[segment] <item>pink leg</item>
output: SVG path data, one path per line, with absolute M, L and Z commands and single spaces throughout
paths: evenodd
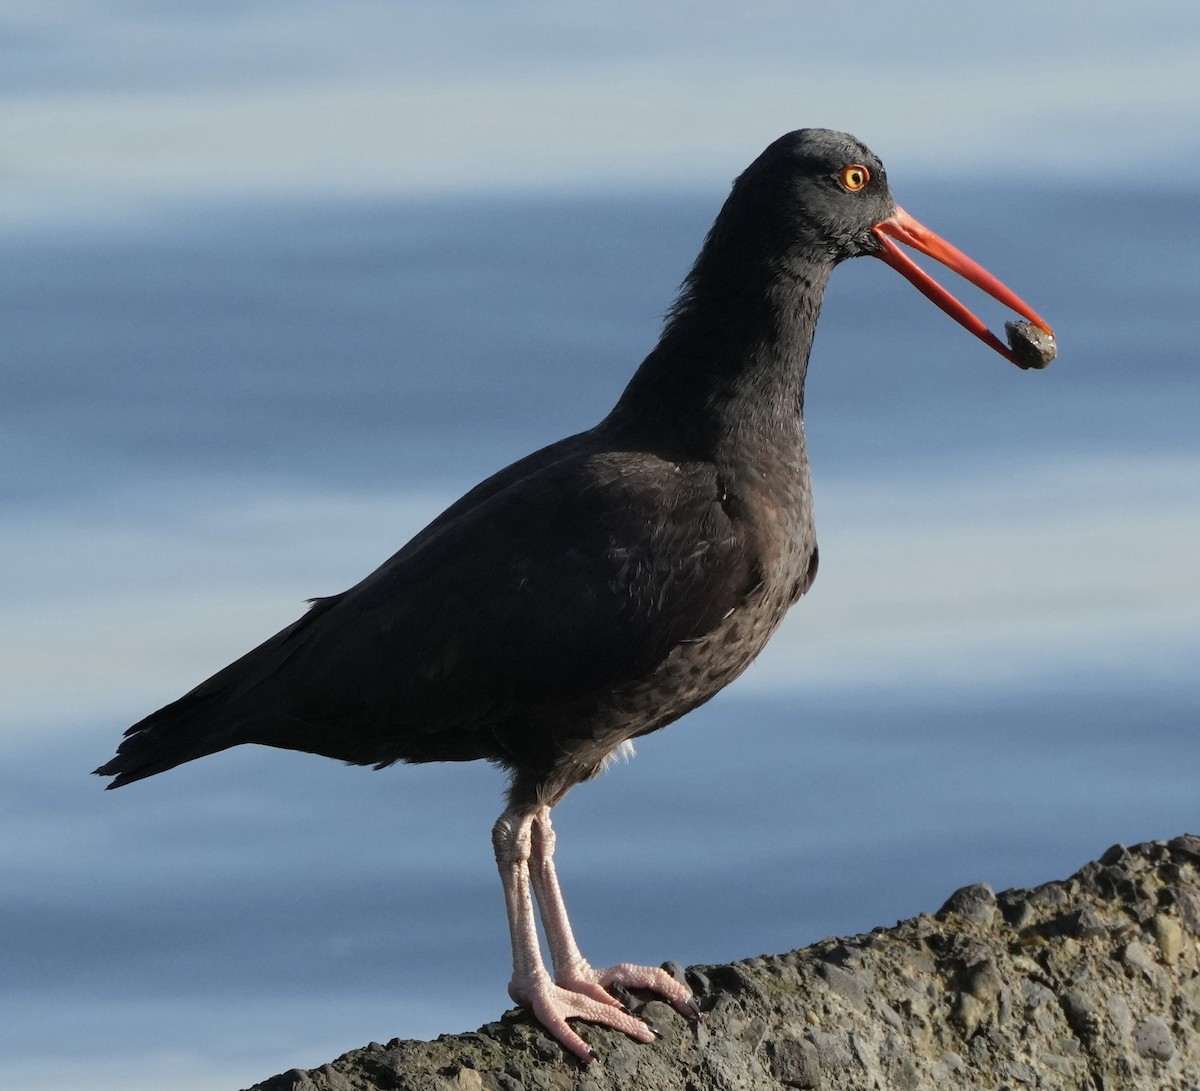
M 618 1003 L 605 989 L 612 985 L 646 989 L 659 993 L 688 1018 L 694 1019 L 698 1014 L 692 1002 L 690 990 L 661 969 L 625 963 L 599 970 L 594 970 L 580 952 L 572 931 L 553 862 L 556 839 L 550 820 L 550 807 L 543 807 L 533 814 L 530 877 L 540 912 L 558 985 L 592 997 L 602 1003 Z
M 655 1035 L 645 1023 L 628 1013 L 618 1001 L 603 990 L 599 976 L 586 964 L 575 945 L 549 857 L 545 856 L 545 836 L 538 836 L 535 850 L 534 824 L 544 820 L 542 811 L 525 815 L 510 810 L 503 813 L 493 829 L 493 843 L 505 898 L 513 953 L 513 974 L 508 991 L 515 1002 L 531 1009 L 536 1018 L 562 1045 L 586 1064 L 595 1059 L 595 1054 L 566 1021 L 572 1017 L 608 1026 L 643 1042 L 651 1042 Z M 550 912 L 543 908 L 543 921 L 551 944 L 558 982 L 551 980 L 542 959 L 534 915 L 532 894 L 535 889 L 541 899 L 545 890 Z M 686 990 L 662 971 L 645 971 L 660 974 L 677 990 L 686 994 Z M 538 878 L 531 883 L 531 858 L 536 850 Z M 561 958 L 566 957 L 572 970 L 558 973 Z M 629 983 L 641 986 L 641 979 Z M 545 886 L 547 872 L 550 884 Z

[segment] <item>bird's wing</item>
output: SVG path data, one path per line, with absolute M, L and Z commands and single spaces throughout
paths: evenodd
M 334 693 L 340 706 L 324 715 L 344 715 L 347 688 L 358 690 L 362 716 L 410 724 L 416 732 L 509 715 L 523 707 L 559 702 L 648 673 L 675 645 L 710 631 L 753 588 L 759 577 L 744 531 L 724 510 L 715 478 L 655 460 L 641 460 L 634 471 L 591 462 L 566 462 L 497 494 L 398 555 L 326 609 L 298 639 L 307 645 L 294 656 L 312 682 L 303 687 L 309 716 L 318 715 Z M 347 675 L 357 676 L 357 686 L 347 687 Z
M 495 720 L 577 699 L 593 691 L 645 675 L 675 646 L 712 630 L 762 579 L 748 529 L 729 515 L 713 467 L 640 456 L 634 459 L 570 453 L 487 493 L 475 504 L 450 510 L 361 583 L 340 595 L 317 601 L 308 614 L 168 707 L 135 725 L 121 751 L 138 749 L 137 737 L 161 751 L 176 727 L 189 752 L 160 767 L 242 742 L 259 741 L 366 763 L 408 756 L 404 750 L 455 758 L 453 740 Z

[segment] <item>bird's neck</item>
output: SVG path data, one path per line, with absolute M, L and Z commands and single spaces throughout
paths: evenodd
M 805 376 L 817 321 L 832 263 L 755 259 L 755 255 L 722 255 L 710 237 L 689 277 L 657 344 L 630 382 L 609 420 L 655 436 L 689 455 L 719 462 L 784 454 L 803 460 L 802 412 Z

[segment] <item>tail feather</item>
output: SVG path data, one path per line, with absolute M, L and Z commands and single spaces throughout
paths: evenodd
M 114 758 L 93 773 L 114 778 L 106 787 L 116 788 L 242 743 L 268 740 L 262 734 L 279 713 L 272 693 L 263 690 L 285 668 L 298 646 L 294 639 L 310 631 L 312 622 L 330 610 L 342 596 L 333 596 L 319 601 L 300 619 L 226 667 L 182 697 L 144 718 L 127 730 Z
M 116 788 L 170 769 L 189 761 L 227 749 L 241 741 L 234 730 L 225 725 L 214 726 L 214 714 L 219 714 L 219 701 L 214 696 L 191 693 L 148 716 L 128 730 L 113 759 L 93 771 L 95 774 L 114 778 L 105 788 Z

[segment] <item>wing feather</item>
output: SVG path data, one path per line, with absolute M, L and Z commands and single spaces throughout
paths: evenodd
M 463 498 L 363 581 L 340 595 L 318 599 L 306 615 L 180 699 L 131 728 L 118 758 L 103 769 L 137 780 L 138 757 L 161 768 L 243 742 L 260 742 L 361 762 L 488 757 L 489 725 L 562 704 L 649 674 L 673 647 L 711 631 L 756 585 L 758 565 L 745 527 L 730 516 L 712 465 L 574 449 L 566 443 L 507 469 Z

